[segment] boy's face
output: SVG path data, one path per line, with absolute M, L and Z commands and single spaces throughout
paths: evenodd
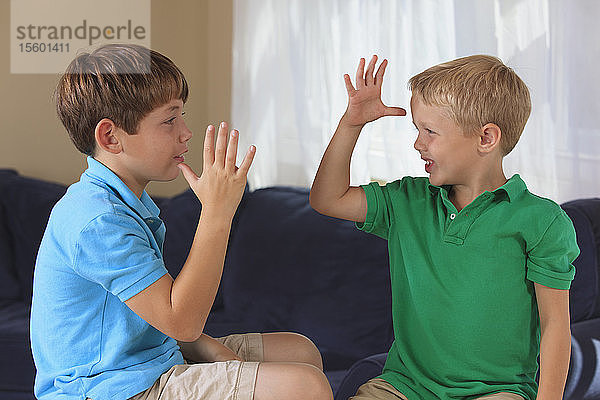
M 411 99 L 411 111 L 414 124 L 418 130 L 418 136 L 413 147 L 420 153 L 422 159 L 426 162 L 425 169 L 429 175 L 430 183 L 437 186 L 448 185 L 467 184 L 469 175 L 476 166 L 478 156 L 477 145 L 479 141 L 479 135 L 465 135 L 460 127 L 448 116 L 442 107 L 426 105 L 419 97 L 413 95 Z
M 183 153 L 188 151 L 187 142 L 192 136 L 192 132 L 188 129 L 182 116 L 183 112 L 183 100 L 175 99 L 162 106 L 156 108 L 147 115 L 140 121 L 137 134 L 129 135 L 125 132 L 121 132 L 120 139 L 123 150 L 123 158 L 131 184 L 144 188 L 151 181 L 166 181 L 175 179 L 180 171 L 177 165 L 184 161 Z

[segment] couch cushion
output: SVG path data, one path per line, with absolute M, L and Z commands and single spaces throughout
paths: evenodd
M 14 260 L 13 241 L 12 235 L 10 234 L 7 216 L 7 210 L 0 195 L 0 299 L 7 300 L 18 300 L 22 299 L 22 291 L 18 279 Z M 6 193 L 4 186 L 17 176 L 15 171 L 9 170 L 0 170 L 0 193 Z
M 188 256 L 195 234 L 202 207 L 201 203 L 191 189 L 189 189 L 171 198 L 156 198 L 154 199 L 161 210 L 160 217 L 164 222 L 167 229 L 163 253 L 165 264 L 172 277 L 176 278 L 180 272 Z M 222 289 L 220 286 L 213 304 L 212 311 L 220 310 L 223 306 Z M 239 219 L 239 211 L 234 215 L 230 235 L 230 240 L 235 235 L 237 223 Z M 245 196 L 249 193 L 247 185 L 243 196 Z
M 379 353 L 365 358 L 357 362 L 349 369 L 341 382 L 335 395 L 335 400 L 346 400 L 351 396 L 355 395 L 359 387 L 371 379 L 376 377 L 381 374 L 387 357 L 387 353 Z
M 387 351 L 392 341 L 391 314 L 391 301 L 387 245 L 386 241 L 356 230 L 353 223 L 323 216 L 313 211 L 308 202 L 308 189 L 280 188 L 261 189 L 245 195 L 239 209 L 239 220 L 228 251 L 222 281 L 225 312 L 230 318 L 247 323 L 264 331 L 288 330 L 303 333 L 312 339 L 324 354 L 326 369 L 347 368 L 354 361 L 370 354 Z
M 0 302 L 0 392 L 5 391 L 19 391 L 32 392 L 35 370 L 30 348 L 29 333 L 29 314 L 28 305 L 23 302 Z
M 574 262 L 576 273 L 571 286 L 570 297 L 571 321 L 576 322 L 600 316 L 600 306 L 598 297 L 600 292 L 599 267 L 598 263 L 600 247 L 600 199 L 581 199 L 564 203 L 562 207 L 572 220 L 576 231 L 578 245 L 580 249 L 580 254 Z
M 201 210 L 201 204 L 195 195 L 191 190 L 187 190 L 182 193 L 172 198 L 160 199 L 157 203 L 161 209 L 160 218 L 164 221 L 166 228 L 166 234 L 163 255 L 165 265 L 173 278 L 176 278 L 180 272 L 188 256 L 195 234 Z M 216 310 L 222 308 L 223 303 L 221 289 L 219 288 L 211 310 Z
M 571 344 L 571 359 L 569 367 L 569 373 L 565 388 L 564 400 L 596 400 L 600 398 L 600 319 L 597 318 L 589 320 L 571 324 L 572 337 Z
M 162 199 L 157 202 L 161 210 L 160 217 L 164 222 L 166 227 L 166 234 L 163 255 L 166 267 L 174 278 L 179 274 L 187 258 L 195 233 L 197 224 L 201 209 L 201 205 L 199 201 L 191 190 L 188 190 L 170 199 Z
M 36 179 L 23 177 L 18 175 L 4 181 L 1 188 L 2 194 L 0 202 L 6 211 L 6 219 L 13 246 L 14 256 L 14 263 L 23 298 L 26 303 L 30 303 L 32 290 L 33 270 L 37 253 L 52 207 L 62 197 L 66 190 L 66 186 Z

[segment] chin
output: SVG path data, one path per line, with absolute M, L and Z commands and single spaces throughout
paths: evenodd
M 443 180 L 442 180 L 435 176 L 431 175 L 429 177 L 429 181 L 431 185 L 437 186 L 441 186 L 444 184 Z
M 176 166 L 174 171 L 171 171 L 164 173 L 166 174 L 161 174 L 161 176 L 154 179 L 152 180 L 162 182 L 167 182 L 175 180 L 179 175 L 180 171 Z

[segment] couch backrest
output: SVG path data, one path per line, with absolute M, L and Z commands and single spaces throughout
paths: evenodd
M 576 273 L 571 287 L 570 298 L 571 320 L 575 322 L 593 318 L 600 317 L 600 281 L 599 277 L 600 243 L 600 198 L 578 199 L 561 205 L 573 222 L 576 232 L 578 245 L 580 249 L 580 255 L 574 262 Z
M 373 353 L 388 351 L 393 338 L 391 319 L 391 300 L 387 241 L 358 231 L 353 223 L 323 216 L 314 211 L 309 205 L 307 189 L 277 187 L 258 190 L 244 196 L 240 205 L 237 224 L 232 236 L 222 279 L 222 293 L 225 310 L 228 316 L 264 331 L 288 330 L 307 334 L 322 351 L 358 359 Z
M 265 315 L 265 326 L 272 326 L 287 313 L 298 312 L 308 320 L 294 322 L 298 326 L 313 323 L 308 314 L 313 312 L 316 319 L 322 318 L 342 329 L 345 322 L 369 308 L 375 319 L 389 320 L 389 310 L 377 306 L 389 297 L 386 242 L 357 231 L 352 224 L 319 215 L 308 205 L 308 190 L 278 187 L 245 194 L 235 219 L 222 283 L 229 289 L 226 297 L 221 287 L 215 305 L 218 309 L 225 303 L 242 318 L 246 312 L 273 306 L 273 312 Z M 52 207 L 65 192 L 67 186 L 21 176 L 12 170 L 0 169 L 0 300 L 21 300 L 29 303 L 31 299 L 33 269 L 38 247 Z M 600 316 L 600 199 L 576 199 L 562 205 L 574 223 L 581 254 L 574 263 L 577 271 L 571 290 L 571 317 L 574 322 Z M 172 198 L 159 200 L 167 228 L 167 241 L 165 245 L 165 261 L 174 277 L 179 272 L 192 241 L 200 205 L 193 193 L 187 191 Z M 381 291 L 377 293 L 364 292 L 355 282 L 361 282 L 380 285 Z M 336 298 L 341 299 L 349 311 L 330 318 L 328 312 L 337 309 Z M 294 299 L 308 296 L 313 295 L 314 304 L 295 305 Z M 329 296 L 333 303 L 325 302 L 323 296 Z M 372 248 L 371 253 L 362 251 L 368 247 Z M 328 292 L 333 285 L 337 290 Z
M 22 300 L 22 295 L 21 286 L 18 280 L 14 259 L 13 240 L 9 227 L 7 211 L 7 208 L 2 197 L 7 190 L 5 187 L 7 182 L 13 179 L 16 175 L 16 171 L 6 170 L 0 170 L 0 300 Z
M 20 176 L 13 171 L 7 170 L 0 170 L 0 239 L 2 243 L 0 247 L 0 275 L 7 280 L 2 279 L 0 298 L 12 300 L 17 298 L 27 303 L 31 302 L 33 270 L 37 253 L 52 207 L 64 194 L 67 186 L 45 181 Z

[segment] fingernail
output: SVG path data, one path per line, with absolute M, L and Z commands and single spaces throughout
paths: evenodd
M 221 122 L 221 126 L 220 124 L 221 128 L 225 128 L 226 124 L 225 122 Z
M 236 137 L 237 133 L 237 132 L 238 131 L 235 130 L 231 131 L 231 137 L 234 138 Z

